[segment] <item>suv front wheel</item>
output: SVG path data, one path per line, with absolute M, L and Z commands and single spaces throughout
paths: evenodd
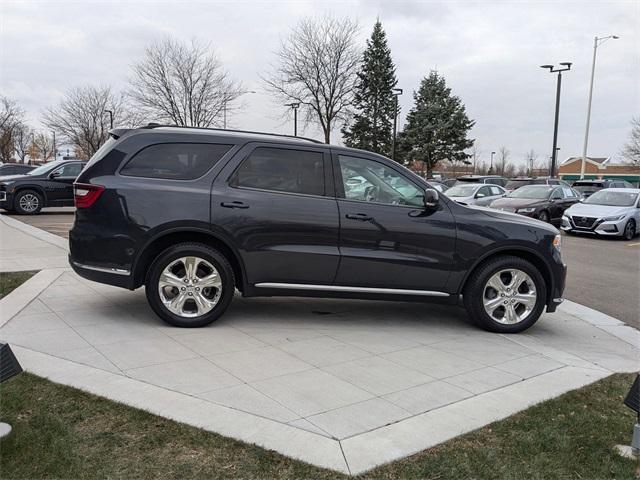
M 533 325 L 543 313 L 546 302 L 546 285 L 540 272 L 533 264 L 521 258 L 512 256 L 502 256 L 490 260 L 483 264 L 473 273 L 468 282 L 463 293 L 464 304 L 468 314 L 475 323 L 486 330 L 499 333 L 516 333 L 524 331 Z
M 153 263 L 148 273 L 145 284 L 146 294 L 149 304 L 157 315 L 169 324 L 179 327 L 199 327 L 210 324 L 221 316 L 229 305 L 234 295 L 235 285 L 233 270 L 226 258 L 218 251 L 206 245 L 197 243 L 183 243 L 169 248 L 162 252 Z

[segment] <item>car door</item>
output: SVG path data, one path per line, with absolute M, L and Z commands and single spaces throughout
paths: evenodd
M 73 187 L 73 183 L 82 170 L 84 163 L 80 162 L 70 162 L 62 165 L 55 169 L 49 174 L 45 183 L 45 189 L 47 196 L 47 204 L 51 206 L 71 206 L 74 204 Z
M 474 196 L 474 202 L 476 205 L 483 206 L 489 205 L 495 198 L 490 198 L 492 197 L 491 190 L 489 186 L 482 186 L 477 191 Z
M 422 185 L 407 176 L 390 162 L 364 155 L 351 154 L 346 155 L 334 151 L 332 158 L 341 227 L 340 236 L 341 260 L 334 284 L 338 286 L 395 289 L 422 290 L 428 293 L 443 291 L 453 264 L 455 252 L 455 222 L 443 195 L 435 208 L 425 209 L 423 201 L 424 190 Z M 364 188 L 352 189 L 350 179 L 360 177 L 365 179 Z
M 242 148 L 223 169 L 214 182 L 211 197 L 211 209 L 212 229 L 231 242 L 238 250 L 243 262 L 248 283 L 252 285 L 268 283 L 322 284 L 329 285 L 333 282 L 339 262 L 339 226 L 338 209 L 334 193 L 329 153 L 325 148 L 311 145 L 289 146 L 266 143 L 251 143 Z

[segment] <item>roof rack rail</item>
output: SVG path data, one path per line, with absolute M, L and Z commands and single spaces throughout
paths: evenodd
M 227 132 L 250 134 L 261 135 L 274 136 L 295 139 L 303 140 L 318 144 L 324 144 L 324 142 L 314 139 L 306 137 L 295 136 L 284 134 L 271 133 L 254 131 L 241 130 L 217 128 L 184 126 L 154 123 L 150 123 L 147 125 L 140 128 L 149 129 L 165 127 L 191 129 L 212 131 Z

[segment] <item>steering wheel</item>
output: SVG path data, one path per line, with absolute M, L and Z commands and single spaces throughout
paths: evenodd
M 380 190 L 378 186 L 373 185 L 366 187 L 366 188 L 364 192 L 364 200 L 368 202 L 376 202 L 378 199 L 379 194 Z

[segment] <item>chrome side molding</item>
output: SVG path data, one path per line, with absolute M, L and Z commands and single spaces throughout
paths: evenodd
M 337 286 L 333 285 L 297 284 L 287 283 L 279 283 L 266 282 L 253 285 L 258 288 L 286 289 L 287 290 L 308 290 L 327 291 L 340 292 L 363 293 L 402 295 L 431 296 L 442 297 L 449 297 L 448 293 L 436 291 L 402 289 L 363 287 Z
M 72 262 L 76 267 L 88 270 L 114 274 L 126 276 L 130 276 L 130 271 L 128 270 L 113 268 L 100 267 L 87 265 L 85 264 L 81 264 L 77 262 Z

